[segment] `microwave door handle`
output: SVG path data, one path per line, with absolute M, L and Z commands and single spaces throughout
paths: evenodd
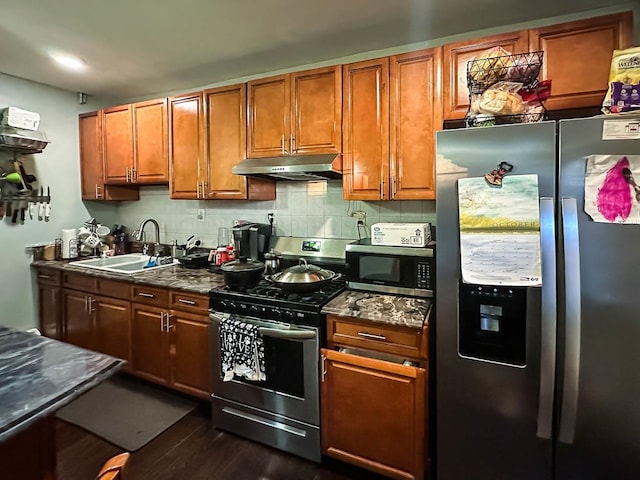
M 317 335 L 315 330 L 292 330 L 261 327 L 258 332 L 263 336 L 266 336 L 283 339 L 296 340 L 303 340 L 316 339 Z
M 543 277 L 541 292 L 541 302 L 540 379 L 537 427 L 537 437 L 545 439 L 551 439 L 552 433 L 555 373 L 557 317 L 556 310 L 556 254 L 554 206 L 554 198 L 540 197 L 541 256 Z

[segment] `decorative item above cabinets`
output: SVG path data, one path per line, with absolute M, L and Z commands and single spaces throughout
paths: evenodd
M 80 164 L 81 176 L 81 191 L 83 200 L 139 200 L 139 189 L 135 186 L 105 185 L 104 178 L 104 169 L 102 143 L 102 110 L 79 115 Z
M 343 67 L 344 83 L 344 102 L 343 125 L 344 138 L 343 159 L 343 197 L 347 200 L 410 200 L 435 198 L 435 131 L 442 129 L 441 78 L 442 49 L 436 48 L 346 65 Z
M 136 184 L 162 184 L 168 182 L 167 98 L 163 98 L 138 103 L 107 108 L 103 112 L 103 124 L 102 128 L 105 184 L 111 184 L 131 183 Z
M 340 66 L 332 66 L 261 79 L 248 82 L 248 158 L 257 158 L 296 155 L 334 153 L 340 153 L 342 144 L 341 120 L 342 110 L 342 79 Z
M 232 174 L 230 169 L 246 157 L 246 84 L 239 84 L 207 90 L 177 97 L 170 98 L 169 103 L 170 198 L 183 199 L 230 199 L 271 200 L 275 199 L 275 183 L 271 181 L 245 177 Z

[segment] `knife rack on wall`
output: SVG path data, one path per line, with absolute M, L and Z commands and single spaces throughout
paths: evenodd
M 19 151 L 2 148 L 0 151 L 10 153 L 10 158 L 0 157 L 0 220 L 13 224 L 24 224 L 27 219 L 31 220 L 50 221 L 51 201 L 50 186 L 46 190 L 46 194 L 43 186 L 38 187 L 38 180 L 35 175 L 27 172 L 22 161 L 25 153 Z

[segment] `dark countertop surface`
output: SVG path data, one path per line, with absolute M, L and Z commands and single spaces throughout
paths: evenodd
M 322 313 L 355 318 L 393 325 L 406 326 L 412 328 L 421 328 L 428 323 L 430 313 L 432 306 L 432 300 L 425 298 L 419 298 L 397 295 L 387 295 L 378 293 L 352 290 L 346 290 L 323 307 Z
M 52 339 L 0 326 L 0 442 L 18 432 L 26 428 L 36 421 L 54 412 L 75 398 L 117 372 L 125 362 L 120 359 L 87 350 Z
M 188 269 L 181 265 L 153 268 L 146 271 L 134 274 L 124 274 L 94 269 L 77 265 L 69 261 L 47 261 L 41 260 L 32 262 L 33 266 L 54 268 L 81 273 L 94 276 L 139 284 L 175 289 L 193 293 L 206 294 L 212 289 L 224 286 L 224 280 L 222 273 L 212 273 L 207 268 L 197 269 Z

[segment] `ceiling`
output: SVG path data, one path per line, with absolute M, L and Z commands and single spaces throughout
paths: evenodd
M 184 90 L 227 80 L 323 61 L 374 50 L 399 46 L 491 27 L 511 24 L 610 6 L 612 0 L 315 0 L 60 0 L 50 2 L 23 0 L 1 0 L 0 29 L 0 72 L 74 91 L 117 98 L 130 98 L 164 92 Z M 86 61 L 88 67 L 80 72 L 65 71 L 51 61 L 49 55 L 56 52 L 75 54 Z

